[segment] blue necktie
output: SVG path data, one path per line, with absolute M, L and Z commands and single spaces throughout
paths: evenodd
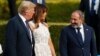
M 34 38 L 32 30 L 31 31 L 30 27 L 28 23 L 30 21 L 25 21 L 27 30 L 30 36 L 31 37 L 32 37 L 32 44 L 34 44 L 33 40 L 34 42 Z M 30 35 L 30 34 L 31 34 L 32 35 Z
M 95 14 L 94 5 L 95 7 L 95 0 L 92 0 L 91 9 L 91 14 Z
M 32 51 L 32 56 L 35 56 L 34 49 L 34 45 L 35 43 L 33 33 L 31 29 L 30 28 L 29 24 L 27 23 L 30 21 L 25 21 L 27 30 L 28 30 L 29 35 L 32 34 L 32 38 L 29 39 L 32 39 L 32 48 L 33 46 Z M 31 32 L 31 33 L 30 34 L 30 32 Z M 31 36 L 30 35 L 30 37 L 31 37 Z
M 27 30 L 30 35 L 30 28 L 28 22 L 29 21 L 25 21 Z
M 82 44 L 83 44 L 82 35 L 80 31 L 81 27 L 80 29 L 79 27 L 75 29 L 77 29 L 77 35 L 78 39 L 81 43 Z

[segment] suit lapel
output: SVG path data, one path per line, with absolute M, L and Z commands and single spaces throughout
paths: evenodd
M 32 43 L 31 40 L 30 36 L 26 27 L 22 20 L 19 16 L 18 14 L 18 21 L 19 19 L 21 26 L 22 24 L 21 28 L 22 26 L 28 36 L 27 38 L 28 38 L 31 43 Z
M 76 33 L 75 28 L 74 29 L 71 25 L 72 33 L 72 34 L 78 45 L 82 46 L 83 45 L 78 38 Z
M 84 27 L 84 36 L 85 34 L 84 38 L 84 42 L 85 44 L 88 40 L 88 36 L 89 38 L 88 33 L 89 29 L 85 26 L 87 25 L 83 25 Z

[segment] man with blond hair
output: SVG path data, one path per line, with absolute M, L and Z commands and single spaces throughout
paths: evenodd
M 34 41 L 31 30 L 30 29 L 27 24 L 27 21 L 31 20 L 34 15 L 35 12 L 34 11 L 35 6 L 32 2 L 28 1 L 22 1 L 22 2 L 19 7 L 18 10 L 18 15 L 15 16 L 11 19 L 9 21 L 7 25 L 6 32 L 5 45 L 4 50 L 4 54 L 2 55 L 7 56 L 35 56 L 34 51 Z

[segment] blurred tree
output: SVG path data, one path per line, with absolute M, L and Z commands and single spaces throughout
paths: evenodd
M 15 16 L 17 12 L 16 7 L 16 0 L 8 0 L 8 3 L 10 11 L 11 17 Z

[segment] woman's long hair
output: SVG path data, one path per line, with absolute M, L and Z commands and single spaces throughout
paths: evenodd
M 42 16 L 46 11 L 47 13 L 47 7 L 45 5 L 41 4 L 36 4 L 35 10 L 34 21 L 35 23 L 39 23 L 38 22 L 42 17 Z M 41 22 L 44 22 L 46 20 L 41 20 Z

